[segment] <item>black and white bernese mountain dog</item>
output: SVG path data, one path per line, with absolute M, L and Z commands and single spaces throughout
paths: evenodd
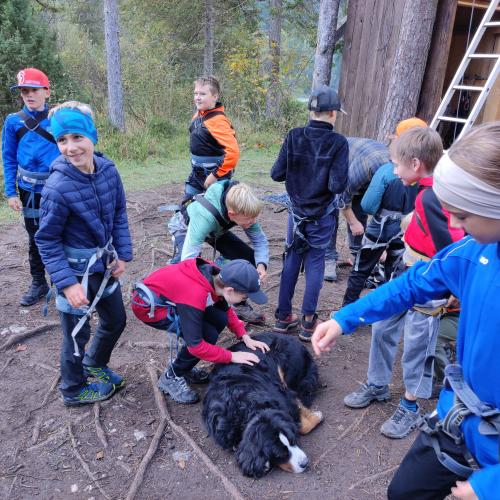
M 297 445 L 299 434 L 307 434 L 322 421 L 322 412 L 309 410 L 318 386 L 318 372 L 316 364 L 303 344 L 296 338 L 282 334 L 264 333 L 253 337 L 268 344 L 271 350 L 265 354 L 260 351 L 251 351 L 241 342 L 233 346 L 230 350 L 254 352 L 259 356 L 260 362 L 253 366 L 239 364 L 217 365 L 211 373 L 209 385 L 204 398 L 202 417 L 210 435 L 223 449 L 235 451 L 237 461 L 244 475 L 259 479 L 275 465 L 287 471 L 299 473 L 308 467 L 308 457 Z

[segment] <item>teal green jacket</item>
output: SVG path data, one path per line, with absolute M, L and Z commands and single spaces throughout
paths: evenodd
M 186 236 L 183 247 L 181 260 L 198 257 L 202 246 L 206 239 L 210 237 L 218 238 L 228 231 L 222 228 L 214 216 L 204 207 L 199 203 L 194 201 L 186 208 L 189 216 L 189 223 Z M 254 251 L 256 265 L 263 263 L 267 268 L 269 261 L 269 248 L 268 241 L 259 223 L 255 223 L 244 231 L 250 241 Z M 214 183 L 210 186 L 205 193 L 205 197 L 219 212 L 225 220 L 229 222 L 225 200 L 225 194 L 230 180 L 225 180 Z

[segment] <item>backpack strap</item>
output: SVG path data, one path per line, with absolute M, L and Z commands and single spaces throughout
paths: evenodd
M 226 114 L 222 111 L 218 110 L 219 111 L 214 111 L 207 113 L 204 115 L 199 118 L 201 118 L 201 122 L 203 123 L 207 120 L 216 116 L 220 115 L 224 115 Z
M 231 221 L 226 221 L 221 214 L 216 208 L 213 204 L 206 199 L 203 194 L 198 194 L 193 197 L 193 200 L 198 202 L 206 209 L 212 214 L 224 231 L 226 231 L 233 227 L 234 227 L 235 223 Z
M 36 133 L 48 141 L 56 144 L 54 137 L 45 129 L 40 126 L 40 122 L 47 118 L 48 114 L 48 110 L 44 110 L 40 115 L 38 120 L 24 112 L 24 109 L 15 114 L 17 114 L 23 122 L 23 126 L 16 131 L 16 137 L 19 142 L 26 133 L 31 131 Z

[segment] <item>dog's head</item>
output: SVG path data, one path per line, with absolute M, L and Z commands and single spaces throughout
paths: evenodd
M 308 467 L 308 459 L 306 455 L 297 445 L 298 428 L 296 424 L 279 410 L 264 410 L 256 415 L 248 424 L 243 433 L 242 439 L 237 449 L 236 454 L 237 461 L 243 473 L 247 476 L 259 479 L 275 465 L 288 472 L 301 473 Z

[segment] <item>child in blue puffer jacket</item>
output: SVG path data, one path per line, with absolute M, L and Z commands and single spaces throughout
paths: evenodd
M 40 227 L 35 237 L 43 261 L 57 290 L 56 306 L 60 314 L 63 336 L 61 355 L 61 389 L 65 406 L 73 406 L 107 399 L 125 384 L 124 379 L 107 367 L 112 351 L 126 324 L 126 316 L 118 277 L 125 271 L 125 262 L 132 260 L 132 247 L 126 211 L 126 199 L 120 176 L 113 162 L 93 150 L 98 138 L 90 107 L 77 102 L 68 102 L 54 108 L 50 114 L 50 129 L 62 154 L 51 164 L 51 174 L 43 189 L 40 208 Z M 99 314 L 99 324 L 89 349 L 84 350 L 90 336 L 89 319 L 94 309 Z M 92 377 L 97 380 L 89 384 L 87 377 Z

